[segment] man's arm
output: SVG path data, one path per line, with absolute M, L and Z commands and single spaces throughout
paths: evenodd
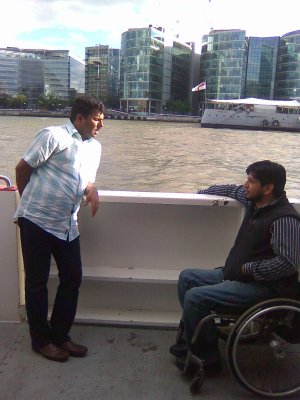
M 256 281 L 271 281 L 292 275 L 297 272 L 300 264 L 300 221 L 293 217 L 285 217 L 277 219 L 272 225 L 271 230 L 271 245 L 274 251 L 275 255 L 273 258 L 264 260 L 245 263 L 242 267 L 242 275 L 246 277 L 250 277 Z
M 31 174 L 33 169 L 27 162 L 22 159 L 21 159 L 17 165 L 15 171 L 16 169 L 16 181 L 17 187 L 21 197 L 24 190 L 30 179 Z
M 99 206 L 99 199 L 98 192 L 96 188 L 93 183 L 88 183 L 88 184 L 84 192 L 85 198 L 84 205 L 91 204 L 91 213 L 92 217 L 94 217 L 98 210 Z
M 206 189 L 199 190 L 197 193 L 200 194 L 204 194 L 217 195 L 229 197 L 233 198 L 237 200 L 246 206 L 248 205 L 248 201 L 246 197 L 245 190 L 243 185 L 239 185 L 230 184 L 226 185 L 213 185 Z

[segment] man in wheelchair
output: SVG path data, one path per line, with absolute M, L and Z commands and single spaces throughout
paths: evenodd
M 206 189 L 197 191 L 201 194 L 206 194 L 226 196 L 239 200 L 246 208 L 246 213 L 236 238 L 223 267 L 212 269 L 186 269 L 181 272 L 178 283 L 178 296 L 183 311 L 176 343 L 169 349 L 171 354 L 177 357 L 177 367 L 182 368 L 189 349 L 204 362 L 204 370 L 217 371 L 221 369 L 221 359 L 218 347 L 218 334 L 216 326 L 212 320 L 203 327 L 197 344 L 192 344 L 192 337 L 199 322 L 205 317 L 220 308 L 225 309 L 246 309 L 261 301 L 278 297 L 295 297 L 300 259 L 300 216 L 288 200 L 284 191 L 286 180 L 286 172 L 284 167 L 277 163 L 266 160 L 255 162 L 246 168 L 247 177 L 244 185 L 214 185 Z

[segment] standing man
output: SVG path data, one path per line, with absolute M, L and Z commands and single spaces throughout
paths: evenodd
M 33 142 L 16 167 L 16 182 L 21 198 L 15 217 L 20 228 L 25 274 L 25 301 L 31 339 L 32 349 L 50 360 L 59 361 L 66 361 L 69 356 L 82 357 L 87 354 L 87 347 L 74 343 L 70 338 L 69 333 L 75 317 L 80 284 L 82 276 L 82 268 L 77 217 L 81 201 L 85 197 L 85 205 L 90 204 L 92 218 L 96 213 L 99 206 L 98 192 L 94 185 L 101 154 L 101 144 L 95 139 L 103 125 L 105 109 L 103 102 L 85 96 L 76 98 L 70 114 L 70 119 L 65 125 L 48 127 L 39 131 Z M 57 263 L 59 282 L 50 322 L 47 321 L 48 307 L 47 283 L 49 278 L 51 254 Z
M 197 193 L 204 194 L 227 196 L 237 199 L 246 207 L 246 213 L 232 248 L 225 262 L 225 266 L 220 268 L 203 270 L 197 269 L 188 269 L 181 272 L 178 284 L 178 295 L 183 311 L 180 327 L 183 337 L 178 336 L 178 340 L 176 344 L 170 347 L 170 353 L 178 357 L 177 364 L 181 368 L 189 348 L 204 360 L 204 369 L 214 371 L 221 369 L 221 360 L 218 348 L 218 337 L 216 328 L 213 323 L 206 324 L 201 332 L 200 341 L 195 348 L 191 349 L 191 339 L 199 321 L 212 311 L 217 311 L 218 307 L 238 307 L 247 308 L 257 302 L 278 296 L 291 297 L 296 289 L 300 259 L 300 216 L 286 197 L 284 189 L 286 181 L 286 172 L 283 166 L 267 160 L 253 163 L 246 169 L 247 177 L 245 185 L 214 185 Z

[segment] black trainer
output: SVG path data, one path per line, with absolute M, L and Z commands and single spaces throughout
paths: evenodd
M 170 354 L 171 354 L 176 357 L 181 358 L 185 358 L 188 352 L 187 346 L 185 342 L 179 342 L 181 343 L 177 343 L 171 346 L 170 346 L 169 350 Z
M 222 363 L 221 358 L 215 357 L 209 357 L 205 359 L 203 359 L 203 367 L 205 372 L 209 375 L 213 375 L 222 372 Z M 186 357 L 177 357 L 175 361 L 175 365 L 182 373 L 184 369 Z M 195 363 L 191 363 L 188 367 L 188 371 L 189 373 L 193 373 L 199 368 L 197 364 Z

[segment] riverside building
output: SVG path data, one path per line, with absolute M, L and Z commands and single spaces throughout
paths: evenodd
M 245 97 L 254 97 L 262 99 L 274 99 L 275 81 L 277 57 L 278 57 L 278 49 L 280 37 L 250 37 L 248 43 L 248 51 L 245 86 Z
M 120 49 L 113 49 L 106 45 L 101 45 L 97 45 L 85 48 L 85 93 L 93 97 L 99 98 L 110 108 L 119 108 L 119 94 L 120 72 Z
M 221 99 L 240 98 L 244 96 L 245 84 L 245 69 L 247 57 L 247 52 L 246 31 L 238 29 L 232 30 L 212 30 L 208 35 L 203 37 L 201 57 L 200 60 L 200 82 L 206 81 L 206 88 L 205 93 L 201 93 L 202 102 L 205 101 L 204 96 L 208 99 Z
M 202 51 L 200 57 L 200 82 L 206 82 L 206 89 L 198 93 L 200 109 L 206 106 L 207 100 L 212 99 L 224 100 L 229 99 L 239 99 L 251 97 L 263 99 L 288 100 L 300 97 L 300 31 L 291 32 L 279 37 L 246 37 L 246 32 L 238 29 L 231 30 L 214 30 L 202 38 Z
M 0 95 L 6 94 L 12 96 L 23 94 L 27 97 L 27 106 L 36 106 L 39 96 L 47 96 L 51 95 L 65 102 L 74 97 L 76 93 L 84 93 L 84 62 L 80 59 L 70 54 L 68 50 L 23 49 L 12 47 L 0 48 Z
M 177 38 L 169 39 L 166 34 L 164 28 L 150 25 L 146 28 L 134 28 L 122 33 L 121 40 L 121 63 L 120 86 L 120 107 L 124 110 L 147 114 L 156 113 L 161 113 L 166 109 L 168 101 L 191 101 L 191 71 L 193 48 L 191 44 L 182 42 Z
M 287 33 L 280 38 L 278 59 L 277 66 L 276 76 L 275 95 L 277 99 L 285 99 L 300 98 L 300 30 Z

